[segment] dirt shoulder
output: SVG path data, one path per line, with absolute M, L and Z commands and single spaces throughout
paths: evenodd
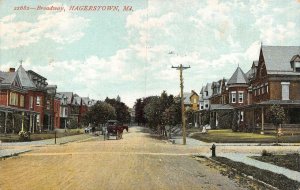
M 200 163 L 191 157 L 189 154 L 198 151 L 195 149 L 191 149 L 178 145 L 167 144 L 156 139 L 150 138 L 149 133 L 138 128 L 130 128 L 130 132 L 123 135 L 124 139 L 120 140 L 107 140 L 109 141 L 96 140 L 84 142 L 76 142 L 63 145 L 54 145 L 42 147 L 35 147 L 33 151 L 20 155 L 20 156 L 0 161 L 0 189 L 108 189 L 231 189 L 244 189 L 227 177 L 220 174 L 218 170 L 210 167 L 204 163 Z

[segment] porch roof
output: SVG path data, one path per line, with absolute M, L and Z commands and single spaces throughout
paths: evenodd
M 300 100 L 266 100 L 268 101 L 264 101 L 259 103 L 238 107 L 235 109 L 249 109 L 262 107 L 266 106 L 275 105 L 273 104 L 277 105 L 293 107 L 300 108 Z
M 6 106 L 0 105 L 0 111 L 13 112 L 20 112 L 33 113 L 38 114 L 38 112 L 25 109 L 18 108 L 9 106 Z
M 211 104 L 210 110 L 230 110 L 235 109 L 233 107 L 227 104 Z
M 269 101 L 264 101 L 257 104 L 262 105 L 271 105 L 275 104 L 282 105 L 300 105 L 300 100 L 267 100 Z

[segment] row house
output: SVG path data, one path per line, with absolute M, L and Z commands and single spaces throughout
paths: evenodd
M 0 102 L 0 111 L 3 115 L 4 121 L 0 123 L 4 133 L 9 132 L 23 130 L 25 126 L 26 128 L 33 133 L 38 131 L 39 132 L 46 129 L 44 124 L 45 118 L 45 111 L 47 88 L 46 90 L 47 85 L 46 78 L 43 77 L 32 71 L 27 71 L 27 73 L 21 64 L 16 72 L 14 68 L 12 68 L 7 72 L 0 72 L 1 83 Z M 22 126 L 21 129 L 16 128 L 16 126 Z M 16 123 L 19 117 L 20 123 Z
M 300 121 L 299 117 L 300 113 L 300 46 L 261 46 L 259 56 L 259 60 L 253 62 L 249 71 L 245 74 L 239 66 L 228 81 L 224 79 L 211 83 L 211 94 L 209 98 L 210 124 L 212 128 L 230 128 L 234 125 L 238 126 L 236 130 L 251 131 L 259 130 L 263 133 L 265 129 L 271 126 L 266 117 L 266 112 L 267 108 L 274 104 L 281 105 L 285 110 L 287 118 L 283 127 L 300 128 Z M 201 89 L 200 96 L 200 112 L 206 110 L 203 106 L 206 87 Z
M 272 105 L 276 104 L 283 107 L 287 116 L 287 120 L 283 126 L 284 127 L 296 128 L 300 127 L 300 66 L 300 46 L 262 46 L 259 55 L 259 60 L 253 63 L 249 73 L 248 104 L 238 109 L 240 114 L 245 115 L 242 122 L 239 123 L 239 127 L 250 131 L 259 129 L 263 133 L 266 127 L 270 127 L 271 122 L 266 119 L 266 109 Z
M 190 93 L 188 92 L 183 93 L 184 101 L 185 108 L 186 110 L 188 109 L 192 109 L 194 111 L 198 111 L 199 109 L 199 96 L 193 89 Z
M 86 112 L 87 112 L 89 107 L 90 107 L 96 103 L 96 101 L 87 97 L 81 97 L 78 95 L 72 92 L 58 92 L 57 95 L 61 100 L 60 107 L 60 124 L 62 128 L 75 127 L 80 127 L 82 124 L 82 118 Z

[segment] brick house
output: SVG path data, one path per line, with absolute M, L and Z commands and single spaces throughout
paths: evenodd
M 253 131 L 258 128 L 263 132 L 266 128 L 270 127 L 270 121 L 266 121 L 266 109 L 273 104 L 279 104 L 284 108 L 288 118 L 283 127 L 290 128 L 296 128 L 300 127 L 300 121 L 299 117 L 300 113 L 300 60 L 299 56 L 300 52 L 300 46 L 262 46 L 260 50 L 259 59 L 258 61 L 253 63 L 249 75 L 250 86 L 248 87 L 249 93 L 248 104 L 238 110 L 245 113 L 245 121 L 240 126 L 241 128 L 245 128 L 250 131 Z
M 0 77 L 3 79 L 1 83 L 0 102 L 0 112 L 4 114 L 4 120 L 1 124 L 1 128 L 3 126 L 4 130 L 0 130 L 4 132 L 17 132 L 22 129 L 16 127 L 21 125 L 23 130 L 25 126 L 28 130 L 32 132 L 41 131 L 42 127 L 41 120 L 39 120 L 43 114 L 43 109 L 41 109 L 43 105 L 43 101 L 44 94 L 36 91 L 37 87 L 33 82 L 24 68 L 20 65 L 16 72 L 14 68 L 12 68 L 7 72 L 0 72 Z M 17 123 L 17 115 L 19 115 L 18 117 L 24 119 L 20 119 L 22 123 Z

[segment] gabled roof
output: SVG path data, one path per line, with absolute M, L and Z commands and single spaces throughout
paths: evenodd
M 238 67 L 231 77 L 228 81 L 227 85 L 228 83 L 228 85 L 235 84 L 245 84 L 249 83 L 249 81 L 247 77 L 240 67 L 238 65 Z
M 204 90 L 204 85 L 201 89 L 200 94 L 203 94 Z
M 24 68 L 23 69 L 22 65 L 20 65 L 16 72 L 17 73 L 20 80 L 20 82 L 22 86 L 22 87 L 27 88 L 36 88 L 35 84 L 32 82 Z
M 72 104 L 75 105 L 80 105 L 81 103 L 81 97 L 77 96 L 75 96 L 74 95 Z
M 300 53 L 300 46 L 262 46 L 261 48 L 265 63 L 266 67 L 268 73 L 271 73 L 268 71 L 275 71 L 293 72 L 293 68 L 291 66 L 290 62 L 293 56 L 294 56 Z
M 256 68 L 258 66 L 258 62 L 260 61 L 257 60 L 255 61 L 253 61 L 253 64 Z
M 11 85 L 13 82 L 15 78 L 17 73 L 15 72 L 4 72 L 0 71 L 0 77 L 3 78 L 2 84 L 5 85 Z
M 184 104 L 190 104 L 191 103 L 190 100 L 190 96 L 193 94 L 189 92 L 184 92 L 183 95 L 184 100 Z
M 57 92 L 60 94 L 66 97 L 67 99 L 67 104 L 71 104 L 72 103 L 71 100 L 72 102 L 73 92 Z
M 252 69 L 249 69 L 246 74 L 245 74 L 248 79 L 250 78 L 252 73 Z

